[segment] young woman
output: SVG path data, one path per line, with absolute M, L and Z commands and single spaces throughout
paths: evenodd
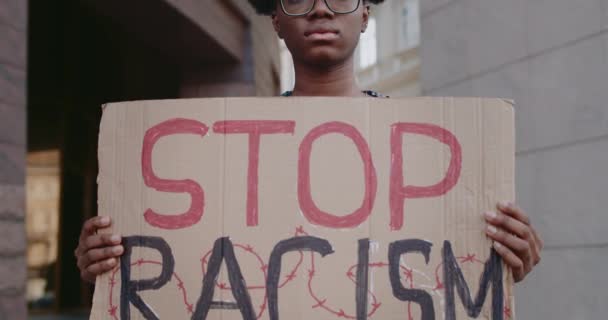
M 250 0 L 258 12 L 270 16 L 277 35 L 284 40 L 293 57 L 296 79 L 294 89 L 283 94 L 283 96 L 344 96 L 349 97 L 380 96 L 373 91 L 363 91 L 357 85 L 354 73 L 354 53 L 360 34 L 366 30 L 370 9 L 369 5 L 383 2 L 383 0 Z M 512 203 L 498 203 L 497 210 L 484 213 L 487 224 L 486 234 L 494 241 L 494 248 L 511 268 L 516 282 L 521 281 L 539 261 L 543 243 L 538 234 L 532 226 L 526 213 Z M 84 223 L 78 246 L 75 252 L 82 279 L 94 284 L 96 276 L 113 269 L 118 263 L 117 258 L 124 252 L 119 235 L 97 234 L 97 229 L 109 227 L 111 222 L 109 217 L 98 216 L 90 219 Z

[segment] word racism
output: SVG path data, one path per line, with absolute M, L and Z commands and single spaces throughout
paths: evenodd
M 159 319 L 151 308 L 138 294 L 139 291 L 160 289 L 170 281 L 174 273 L 175 260 L 171 248 L 166 241 L 159 237 L 137 236 L 130 236 L 123 239 L 125 251 L 120 263 L 121 279 L 120 306 L 120 319 L 131 319 L 130 303 L 138 310 L 145 319 Z M 232 309 L 240 311 L 243 320 L 253 320 L 257 319 L 247 287 L 234 251 L 234 246 L 228 237 L 216 239 L 209 262 L 207 271 L 202 282 L 202 290 L 195 307 L 191 319 L 206 319 L 210 309 Z M 501 259 L 494 250 L 485 264 L 475 300 L 470 295 L 470 291 L 462 272 L 454 255 L 449 241 L 444 241 L 442 252 L 443 280 L 445 291 L 445 319 L 452 320 L 456 319 L 455 303 L 455 289 L 468 315 L 475 318 L 479 316 L 490 285 L 492 286 L 492 319 L 503 319 L 503 297 L 502 266 Z M 390 243 L 388 251 L 389 280 L 394 298 L 404 302 L 413 302 L 420 306 L 422 320 L 436 320 L 432 296 L 425 290 L 406 288 L 400 280 L 400 260 L 403 255 L 410 253 L 422 254 L 428 265 L 432 243 L 419 239 L 406 239 Z M 274 247 L 267 262 L 266 294 L 268 298 L 269 320 L 279 320 L 278 295 L 282 258 L 285 253 L 297 251 L 311 251 L 324 257 L 334 252 L 331 245 L 327 240 L 311 236 L 300 236 L 280 241 Z M 358 243 L 356 273 L 356 286 L 353 298 L 356 304 L 356 320 L 364 320 L 368 318 L 368 299 L 369 239 L 360 239 Z M 149 279 L 131 280 L 131 273 L 133 249 L 137 247 L 153 249 L 161 253 L 162 269 L 158 277 Z M 232 294 L 236 302 L 213 301 L 214 291 L 222 262 L 226 265 Z

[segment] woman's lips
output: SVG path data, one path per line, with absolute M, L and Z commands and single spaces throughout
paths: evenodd
M 315 30 L 309 31 L 305 33 L 305 37 L 310 40 L 321 40 L 325 41 L 334 40 L 338 38 L 338 32 L 334 30 L 330 30 L 320 29 L 319 30 Z

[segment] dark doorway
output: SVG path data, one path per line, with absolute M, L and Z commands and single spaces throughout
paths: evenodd
M 72 0 L 50 1 L 34 0 L 29 2 L 28 113 L 28 155 L 31 160 L 28 175 L 36 175 L 41 167 L 54 167 L 58 188 L 55 210 L 34 210 L 35 206 L 28 205 L 28 225 L 32 215 L 57 215 L 58 230 L 49 230 L 43 237 L 47 246 L 55 239 L 56 257 L 45 257 L 46 262 L 28 263 L 28 285 L 38 285 L 37 293 L 30 295 L 28 302 L 31 314 L 49 313 L 53 314 L 87 310 L 90 303 L 92 287 L 81 282 L 73 253 L 78 241 L 81 226 L 84 219 L 96 215 L 97 138 L 102 104 L 114 101 L 178 98 L 180 73 L 170 58 L 140 42 L 104 15 L 98 13 L 84 1 Z M 45 231 L 43 222 L 34 234 L 28 231 L 28 262 L 40 256 L 41 249 L 32 247 Z M 43 221 L 53 221 L 50 216 Z

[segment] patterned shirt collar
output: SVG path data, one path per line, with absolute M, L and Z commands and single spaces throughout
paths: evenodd
M 370 97 L 379 98 L 389 98 L 389 97 L 372 90 L 364 90 L 363 93 Z M 285 91 L 285 92 L 280 95 L 284 97 L 289 97 L 293 96 L 293 91 L 289 90 L 290 91 Z

